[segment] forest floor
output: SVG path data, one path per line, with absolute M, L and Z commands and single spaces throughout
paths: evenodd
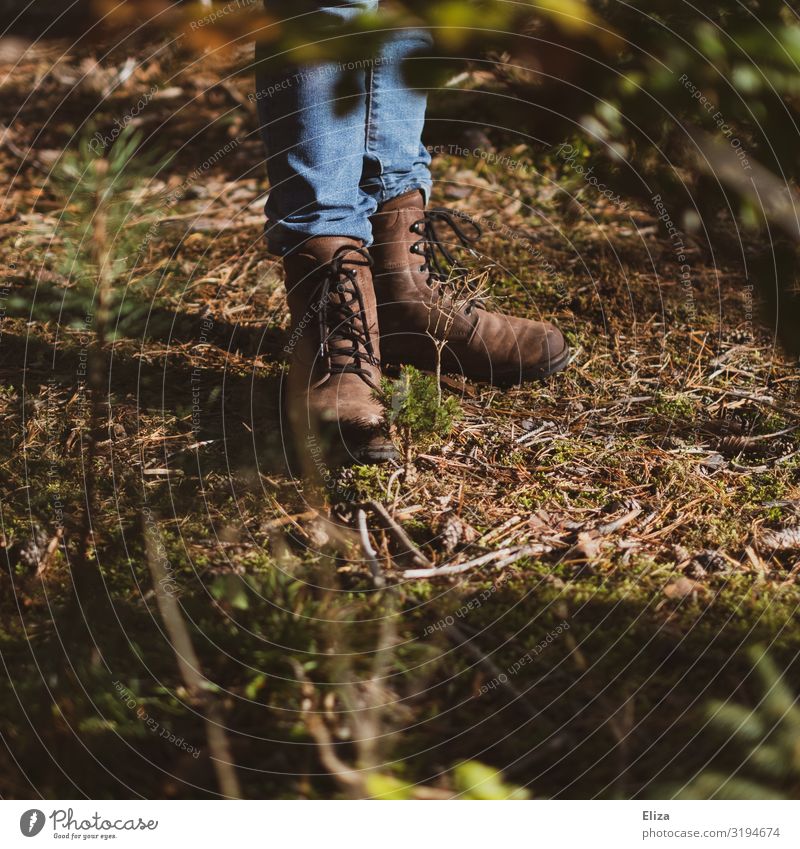
M 249 78 L 210 58 L 191 68 L 159 55 L 135 68 L 50 43 L 26 55 L 4 85 L 0 163 L 7 192 L 0 221 L 3 276 L 0 351 L 0 541 L 5 569 L 0 584 L 0 650 L 7 678 L 0 692 L 0 793 L 4 797 L 197 797 L 221 793 L 219 758 L 211 757 L 203 714 L 218 722 L 243 795 L 253 798 L 478 793 L 457 764 L 477 760 L 536 797 L 629 797 L 693 791 L 693 778 L 711 767 L 730 773 L 742 760 L 707 723 L 712 699 L 754 705 L 761 696 L 746 647 L 760 644 L 797 680 L 800 520 L 798 375 L 760 321 L 741 263 L 687 234 L 682 264 L 654 206 L 620 208 L 603 201 L 562 156 L 516 144 L 508 133 L 454 129 L 431 113 L 436 203 L 459 209 L 484 223 L 478 265 L 489 270 L 494 302 L 519 315 L 551 318 L 567 333 L 575 356 L 568 369 L 548 381 L 503 391 L 449 376 L 444 391 L 457 397 L 462 413 L 451 433 L 415 448 L 408 476 L 391 466 L 330 471 L 322 487 L 304 483 L 288 468 L 278 406 L 287 320 L 279 266 L 264 251 L 262 207 L 267 186 Z M 154 92 L 134 119 L 154 149 L 175 154 L 142 197 L 174 195 L 125 290 L 132 310 L 108 349 L 108 425 L 93 434 L 84 377 L 94 306 L 75 309 L 62 268 L 61 203 L 50 173 L 86 118 L 106 134 L 147 91 Z M 357 521 L 361 510 L 387 586 L 376 587 Z M 413 569 L 463 564 L 479 562 L 449 576 L 415 577 Z M 89 558 L 80 560 L 87 500 L 93 505 Z M 398 551 L 398 526 L 409 535 L 417 552 Z M 185 626 L 194 649 L 188 660 L 176 637 Z

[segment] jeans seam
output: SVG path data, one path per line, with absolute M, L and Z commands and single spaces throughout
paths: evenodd
M 373 116 L 375 101 L 374 95 L 375 81 L 375 68 L 369 67 L 366 83 L 366 112 L 365 141 L 364 143 L 366 156 L 372 156 L 378 167 L 378 171 L 377 178 L 381 187 L 381 193 L 385 192 L 384 167 L 380 157 L 373 153 L 373 147 L 377 141 L 374 135 L 375 125 L 373 121 Z

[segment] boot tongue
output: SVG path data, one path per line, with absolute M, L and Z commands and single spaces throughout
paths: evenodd
M 314 260 L 320 266 L 329 263 L 343 246 L 347 246 L 353 250 L 361 248 L 363 243 L 359 240 L 335 236 L 323 236 L 311 238 L 286 257 L 291 261 L 292 255 Z
M 363 247 L 360 240 L 338 237 L 316 237 L 307 241 L 286 255 L 283 260 L 287 275 L 291 279 L 298 281 L 300 289 L 307 291 L 316 287 L 318 279 L 318 273 L 332 261 L 338 250 L 345 246 L 355 251 Z M 351 254 L 347 252 L 343 261 L 346 265 Z M 358 260 L 359 256 L 354 254 L 353 259 Z
M 406 209 L 417 209 L 420 211 L 424 211 L 424 197 L 421 190 L 414 189 L 384 203 L 380 206 L 378 212 L 391 212 Z

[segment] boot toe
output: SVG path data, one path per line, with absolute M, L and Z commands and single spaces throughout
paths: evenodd
M 554 325 L 548 322 L 543 322 L 540 330 L 535 334 L 539 341 L 539 351 L 537 356 L 533 357 L 524 370 L 532 370 L 540 372 L 542 376 L 546 376 L 562 369 L 566 364 L 569 354 L 569 349 L 566 341 L 560 330 Z M 534 350 L 537 346 L 531 346 Z
M 531 380 L 540 380 L 563 369 L 568 363 L 570 351 L 564 336 L 556 326 L 548 322 L 541 322 L 522 319 L 510 319 L 512 344 L 507 350 L 514 349 L 505 361 L 495 361 L 492 382 L 499 385 L 512 385 Z
M 320 416 L 319 423 L 322 438 L 328 447 L 328 456 L 335 465 L 376 464 L 397 459 L 398 455 L 388 435 L 383 410 L 377 406 L 349 403 L 342 398 L 335 409 L 328 409 Z
M 367 425 L 364 421 L 355 422 L 340 420 L 333 422 L 321 423 L 320 430 L 326 456 L 331 465 L 342 466 L 363 464 L 368 465 L 392 461 L 398 458 L 397 451 L 386 433 L 385 425 L 382 419 L 378 419 L 376 423 Z

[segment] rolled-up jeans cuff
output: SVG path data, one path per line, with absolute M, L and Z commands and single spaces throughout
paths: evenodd
M 371 235 L 368 231 L 357 233 L 347 233 L 339 231 L 306 233 L 300 232 L 284 227 L 279 223 L 268 224 L 265 232 L 267 249 L 270 254 L 279 257 L 283 257 L 301 247 L 312 238 L 323 236 L 330 236 L 360 240 L 366 247 L 372 242 Z
M 396 185 L 387 187 L 382 194 L 380 203 L 384 203 L 408 193 L 414 190 L 418 190 L 422 192 L 425 205 L 429 202 L 432 190 L 432 181 L 413 180 L 409 182 L 400 182 Z

